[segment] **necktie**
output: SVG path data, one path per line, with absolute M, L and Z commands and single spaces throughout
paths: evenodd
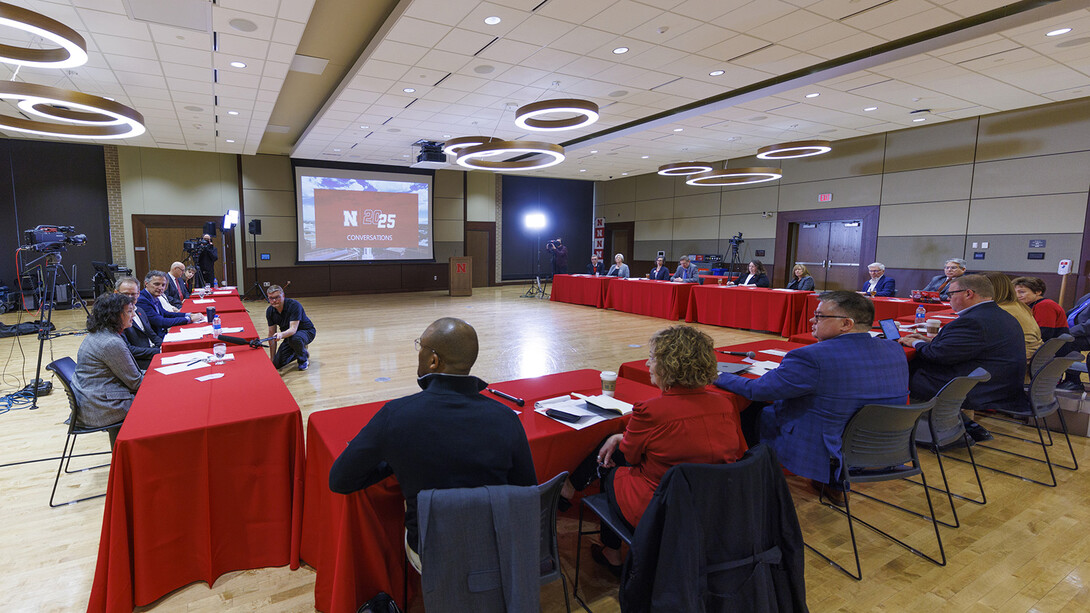
M 942 293 L 948 285 L 950 283 L 951 279 L 947 277 L 937 290 L 941 293 Z
M 180 300 L 183 296 L 183 295 L 180 284 L 177 278 L 172 278 L 176 286 Z

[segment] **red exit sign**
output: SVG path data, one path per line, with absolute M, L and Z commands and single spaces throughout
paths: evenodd
M 833 193 L 824 193 L 818 195 L 818 202 L 824 203 L 827 202 L 832 202 L 833 197 Z

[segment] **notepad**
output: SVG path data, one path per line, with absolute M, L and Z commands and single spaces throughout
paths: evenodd
M 611 396 L 601 395 L 587 396 L 573 391 L 571 395 L 586 402 L 589 408 L 613 414 L 619 416 L 626 415 L 632 411 L 633 405 Z
M 211 304 L 215 303 L 215 299 L 194 299 L 192 304 Z
M 213 357 L 211 353 L 202 351 L 196 351 L 162 358 L 161 363 L 165 366 L 182 363 L 187 363 L 196 360 L 207 359 Z

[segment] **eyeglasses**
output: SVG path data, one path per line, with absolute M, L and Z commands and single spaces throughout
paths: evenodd
M 963 292 L 971 291 L 968 289 L 960 289 L 958 290 L 949 290 L 946 292 L 948 296 L 951 295 Z
M 814 312 L 813 318 L 818 320 L 832 318 L 853 319 L 847 316 L 827 315 L 819 314 Z
M 418 353 L 422 347 L 438 355 L 436 351 L 432 348 L 425 345 L 421 343 L 421 337 L 414 340 L 415 349 Z

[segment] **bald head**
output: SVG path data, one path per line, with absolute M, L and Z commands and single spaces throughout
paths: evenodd
M 420 337 L 420 345 L 418 376 L 423 376 L 430 373 L 439 373 L 465 375 L 469 373 L 477 357 L 479 348 L 477 335 L 473 327 L 463 320 L 455 318 L 442 318 L 432 323 Z
M 170 275 L 176 278 L 180 278 L 184 275 L 185 271 L 185 265 L 180 262 L 173 262 L 170 268 Z

